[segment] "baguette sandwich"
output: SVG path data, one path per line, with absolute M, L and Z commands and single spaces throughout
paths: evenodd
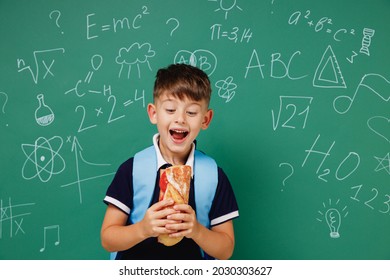
M 175 204 L 188 204 L 190 187 L 191 177 L 191 167 L 186 165 L 175 165 L 161 171 L 159 184 L 160 190 L 159 201 L 171 198 L 174 200 Z M 158 241 L 166 246 L 172 246 L 176 244 L 181 241 L 184 237 L 180 237 L 172 238 L 167 234 L 163 234 L 158 237 Z

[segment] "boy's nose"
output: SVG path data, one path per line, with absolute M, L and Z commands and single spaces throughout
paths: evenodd
M 185 123 L 185 112 L 177 112 L 176 119 L 176 123 L 183 124 Z

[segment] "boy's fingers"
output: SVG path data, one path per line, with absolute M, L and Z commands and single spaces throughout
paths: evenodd
M 169 199 L 167 200 L 163 200 L 156 203 L 150 207 L 151 210 L 156 211 L 160 210 L 166 207 L 174 204 L 174 200 L 173 199 Z
M 174 209 L 178 211 L 189 213 L 192 213 L 193 210 L 191 206 L 187 204 L 178 204 L 172 207 L 174 208 Z

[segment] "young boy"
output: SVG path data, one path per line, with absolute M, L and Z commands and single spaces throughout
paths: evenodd
M 227 259 L 231 257 L 234 247 L 234 232 L 232 219 L 238 217 L 238 208 L 232 188 L 225 173 L 218 167 L 203 166 L 207 174 L 196 177 L 204 162 L 215 162 L 195 149 L 195 140 L 201 130 L 207 129 L 213 117 L 213 111 L 208 108 L 211 95 L 210 81 L 205 73 L 198 68 L 183 64 L 174 64 L 157 72 L 153 93 L 154 103 L 148 105 L 147 110 L 151 123 L 157 125 L 158 133 L 153 138 L 153 148 L 148 149 L 151 153 L 142 152 L 120 165 L 103 201 L 108 205 L 102 226 L 101 233 L 102 246 L 108 251 L 113 252 L 118 251 L 115 259 L 204 259 L 208 258 Z M 159 201 L 159 185 L 160 169 L 164 169 L 171 165 L 185 165 L 191 165 L 193 171 L 188 204 L 175 205 L 172 199 Z M 175 246 L 165 246 L 157 241 L 157 236 L 168 233 L 170 237 L 185 237 Z M 148 162 L 149 157 L 156 158 L 155 170 L 150 171 L 150 168 L 136 167 L 135 161 Z M 214 189 L 208 187 L 207 182 L 214 172 L 216 176 Z M 144 183 L 144 188 L 137 187 L 139 180 L 148 180 L 152 183 Z M 200 223 L 202 209 L 206 208 L 206 218 Z M 203 199 L 203 192 L 208 192 L 212 189 L 210 198 Z M 149 196 L 140 194 L 146 189 L 151 189 Z

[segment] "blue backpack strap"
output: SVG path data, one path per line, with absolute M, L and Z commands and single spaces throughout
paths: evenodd
M 197 220 L 203 225 L 208 228 L 210 228 L 209 214 L 213 200 L 215 195 L 218 182 L 218 167 L 214 159 L 209 157 L 203 153 L 195 149 L 194 173 L 195 199 Z M 215 258 L 208 255 L 201 249 L 202 258 L 210 260 Z
M 133 169 L 133 209 L 132 209 L 129 217 L 129 221 L 134 224 L 142 220 L 149 206 L 152 199 L 156 181 L 157 169 L 157 159 L 156 152 L 154 146 L 151 146 L 139 152 L 134 156 Z
M 218 182 L 218 168 L 216 163 L 214 160 L 203 153 L 195 149 L 194 174 L 195 196 L 196 212 L 197 218 L 200 223 L 206 227 L 210 228 L 209 214 L 216 190 Z
M 129 223 L 132 224 L 136 223 L 142 220 L 147 210 L 152 199 L 155 186 L 156 175 L 157 171 L 157 158 L 154 146 L 151 146 L 135 154 L 133 164 L 133 207 L 129 216 Z M 115 260 L 118 252 L 113 252 L 109 254 L 111 260 Z

